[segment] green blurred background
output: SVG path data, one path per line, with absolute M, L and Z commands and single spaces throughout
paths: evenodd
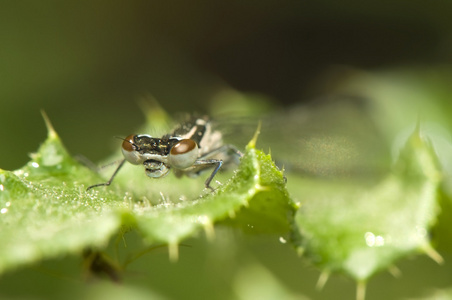
M 169 112 L 209 111 L 211 98 L 223 89 L 230 87 L 239 91 L 261 94 L 282 106 L 313 101 L 333 88 L 335 80 L 348 76 L 350 69 L 377 71 L 399 66 L 437 66 L 452 61 L 452 38 L 451 1 L 433 6 L 420 1 L 377 3 L 322 1 L 315 2 L 295 1 L 135 1 L 131 2 L 115 1 L 5 1 L 0 4 L 0 131 L 3 141 L 0 151 L 0 168 L 17 169 L 27 161 L 27 153 L 35 150 L 46 134 L 40 111 L 45 110 L 71 153 L 84 155 L 97 162 L 115 147 L 114 135 L 128 135 L 145 121 L 138 104 L 140 98 L 151 95 Z
M 45 126 L 39 110 L 44 109 L 71 154 L 81 154 L 94 161 L 102 160 L 115 150 L 116 141 L 113 136 L 127 136 L 146 121 L 139 104 L 141 99 L 153 96 L 167 112 L 209 112 L 221 92 L 230 89 L 259 96 L 272 102 L 273 107 L 290 108 L 297 104 L 315 104 L 326 95 L 344 92 L 361 97 L 379 96 L 383 101 L 370 103 L 374 116 L 386 116 L 375 121 L 388 138 L 393 138 L 422 111 L 426 119 L 439 120 L 442 125 L 451 128 L 448 116 L 452 82 L 452 1 L 433 4 L 422 1 L 374 2 L 351 1 L 243 1 L 44 1 L 3 1 L 0 6 L 0 132 L 3 142 L 0 148 L 0 169 L 17 169 L 26 163 L 28 153 L 35 151 L 46 135 Z M 320 299 L 333 299 L 339 292 L 353 298 L 354 284 L 339 277 L 333 278 L 323 293 L 315 292 L 314 287 L 319 272 L 298 259 L 289 246 L 281 250 L 281 244 L 262 244 L 258 241 L 236 251 L 252 269 L 243 270 L 251 277 L 261 272 L 253 267 L 254 259 L 263 261 L 277 279 L 262 279 L 271 282 L 284 282 L 288 289 Z M 405 260 L 399 266 L 405 274 L 401 279 L 395 279 L 385 272 L 370 283 L 368 299 L 385 299 L 419 295 L 429 289 L 448 286 L 451 269 L 439 267 L 423 256 L 414 262 Z M 175 284 L 179 283 L 199 265 L 198 261 L 185 263 L 192 258 L 204 262 L 203 251 L 194 258 L 183 253 L 190 250 L 182 251 L 182 263 L 174 265 L 168 262 L 165 253 L 151 256 L 137 268 L 156 268 L 163 279 L 175 276 Z M 12 291 L 20 288 L 21 277 L 34 282 L 42 273 L 33 271 L 14 274 L 5 281 Z M 56 300 L 65 293 L 54 289 L 47 279 L 46 285 L 36 286 L 32 293 L 40 294 L 53 293 Z M 178 298 L 187 292 L 174 290 L 172 283 L 160 283 L 159 292 Z M 436 276 L 417 276 L 420 270 L 434 272 Z M 143 286 L 152 286 L 159 278 L 150 278 Z M 209 277 L 209 273 L 196 269 L 194 274 Z M 282 261 L 271 256 L 275 253 L 285 257 Z M 202 240 L 188 242 L 195 245 L 204 244 Z M 185 288 L 192 288 L 193 277 Z M 217 279 L 216 285 L 222 286 L 221 278 Z M 51 269 L 60 263 L 50 262 Z M 428 112 L 418 107 L 429 107 Z M 235 277 L 235 290 L 239 284 Z

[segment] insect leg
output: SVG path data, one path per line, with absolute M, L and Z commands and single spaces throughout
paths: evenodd
M 222 146 L 221 146 L 210 151 L 200 156 L 193 166 L 193 167 L 201 169 L 208 168 L 214 165 L 214 169 L 210 175 L 205 182 L 205 187 L 213 190 L 210 184 L 214 177 L 221 167 L 225 161 L 218 159 L 208 159 L 208 158 L 217 156 L 218 154 L 232 152 L 238 159 L 244 156 L 237 148 L 232 145 L 227 144 Z M 238 161 L 235 162 L 238 163 Z
M 124 164 L 125 163 L 125 159 L 123 159 L 120 163 L 117 168 L 114 172 L 111 177 L 107 182 L 93 185 L 89 186 L 86 190 L 87 191 L 95 187 L 104 186 L 109 186 L 120 169 Z
M 221 160 L 213 160 L 213 163 L 217 165 L 210 175 L 206 180 L 205 183 L 205 187 L 213 190 L 213 189 L 210 185 L 210 183 L 218 171 L 221 167 L 223 163 L 223 161 Z
M 208 160 L 197 160 L 193 166 L 191 167 L 198 172 L 200 172 L 205 169 L 212 167 L 214 167 L 214 169 L 210 175 L 206 180 L 205 183 L 205 187 L 213 190 L 213 189 L 210 185 L 211 182 L 218 171 L 221 167 L 224 161 L 215 159 L 210 159 Z

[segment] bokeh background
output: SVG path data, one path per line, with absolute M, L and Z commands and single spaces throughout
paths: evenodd
M 275 110 L 290 111 L 294 105 L 323 103 L 325 96 L 341 94 L 359 108 L 363 99 L 377 95 L 386 99 L 378 105 L 370 100 L 372 106 L 388 114 L 388 119 L 377 121 L 389 138 L 406 125 L 406 119 L 416 122 L 416 114 L 425 113 L 424 117 L 431 120 L 439 119 L 446 128 L 451 128 L 448 116 L 452 82 L 452 2 L 430 3 L 422 1 L 366 2 L 358 1 L 241 1 L 44 1 L 3 1 L 0 5 L 0 133 L 2 141 L 0 148 L 0 168 L 10 170 L 20 168 L 47 135 L 40 111 L 44 109 L 70 153 L 83 155 L 94 161 L 105 159 L 114 151 L 117 141 L 114 136 L 127 136 L 146 121 L 140 105 L 142 99 L 154 98 L 170 114 L 181 112 L 209 112 L 217 107 L 219 98 L 227 104 L 227 97 L 219 97 L 225 91 L 233 91 L 263 99 Z M 282 282 L 316 299 L 333 299 L 339 291 L 349 296 L 354 296 L 354 285 L 341 277 L 334 278 L 323 293 L 317 293 L 314 288 L 319 272 L 298 260 L 290 249 L 281 250 L 290 258 L 281 262 L 270 258 L 279 249 L 263 248 L 257 242 L 241 252 L 260 254 Z M 422 284 L 432 289 L 449 286 L 450 268 L 440 268 L 423 256 L 414 264 L 405 260 L 400 265 L 405 277 L 397 280 L 385 273 L 369 285 L 373 292 L 368 299 L 394 298 L 419 295 Z M 176 281 L 183 282 L 186 269 L 190 271 L 197 262 L 176 265 L 166 262 L 166 252 L 148 259 L 164 279 L 175 275 Z M 11 282 L 20 288 L 20 277 L 33 282 L 41 273 L 13 276 Z M 52 285 L 36 287 L 36 293 L 52 293 Z M 418 277 L 419 271 L 436 273 L 434 277 Z M 173 289 L 170 283 L 159 287 L 165 293 Z M 258 270 L 250 270 L 248 275 L 263 273 Z M 419 102 L 429 108 L 428 112 L 423 110 Z M 204 261 L 200 255 L 195 260 Z
M 169 112 L 206 112 L 210 110 L 210 101 L 221 89 L 232 88 L 242 92 L 259 94 L 282 106 L 313 101 L 333 88 L 337 80 L 348 76 L 352 69 L 370 72 L 402 67 L 441 67 L 452 61 L 452 22 L 450 16 L 451 3 L 444 2 L 439 5 L 429 5 L 422 1 L 396 1 L 389 4 L 327 1 L 314 2 L 298 1 L 170 1 L 136 1 L 129 3 L 118 1 L 44 1 L 8 1 L 0 4 L 0 131 L 3 141 L 0 151 L 0 168 L 17 169 L 27 161 L 27 153 L 35 150 L 46 134 L 40 111 L 45 110 L 71 153 L 84 155 L 97 162 L 113 149 L 115 135 L 128 135 L 145 121 L 138 103 L 141 98 L 151 95 Z

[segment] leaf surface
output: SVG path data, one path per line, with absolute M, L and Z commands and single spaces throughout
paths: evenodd
M 435 153 L 428 140 L 421 137 L 418 128 L 408 140 L 391 172 L 378 182 L 361 182 L 356 179 L 341 180 L 311 179 L 299 178 L 295 185 L 290 187 L 290 191 L 302 200 L 302 205 L 296 215 L 296 222 L 301 230 L 295 239 L 306 256 L 326 272 L 341 271 L 360 281 L 365 281 L 377 271 L 390 267 L 400 258 L 419 251 L 427 252 L 430 256 L 440 262 L 441 258 L 430 245 L 428 234 L 429 230 L 436 220 L 438 209 L 437 198 L 441 175 Z
M 96 188 L 86 191 L 87 186 L 104 181 L 99 175 L 77 162 L 68 154 L 54 130 L 49 124 L 49 136 L 25 167 L 15 172 L 0 170 L 0 235 L 3 245 L 0 249 L 0 272 L 44 259 L 80 252 L 87 248 L 103 248 L 112 236 L 123 226 L 137 228 L 147 242 L 168 244 L 173 258 L 177 258 L 177 244 L 186 238 L 197 234 L 199 230 L 204 228 L 209 236 L 214 236 L 214 224 L 220 221 L 246 229 L 257 228 L 253 232 L 287 234 L 295 208 L 289 199 L 282 173 L 274 165 L 269 156 L 254 148 L 254 142 L 250 143 L 238 168 L 231 178 L 231 173 L 220 175 L 223 184 L 219 184 L 214 192 L 203 190 L 203 179 L 182 178 L 178 179 L 171 175 L 161 180 L 153 180 L 146 177 L 143 168 L 128 166 L 121 171 L 111 186 Z

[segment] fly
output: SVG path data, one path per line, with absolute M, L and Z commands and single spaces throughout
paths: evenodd
M 233 162 L 235 157 L 235 161 L 243 156 L 241 152 L 231 145 L 222 143 L 222 136 L 220 132 L 212 129 L 211 124 L 208 118 L 204 117 L 202 118 L 192 118 L 181 124 L 171 133 L 159 138 L 144 134 L 134 134 L 130 135 L 124 139 L 121 148 L 124 158 L 119 164 L 117 168 L 107 182 L 89 186 L 86 190 L 101 186 L 109 186 L 118 172 L 126 161 L 132 164 L 144 166 L 146 175 L 152 178 L 161 178 L 167 175 L 172 168 L 177 177 L 184 175 L 191 177 L 197 176 L 204 171 L 213 168 L 213 170 L 205 182 L 205 187 L 213 189 L 210 184 L 216 174 L 224 163 Z

